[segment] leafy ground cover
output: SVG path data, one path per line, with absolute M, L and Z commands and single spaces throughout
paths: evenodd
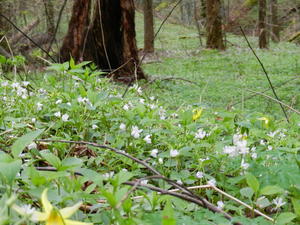
M 241 47 L 230 47 L 225 53 L 198 48 L 194 30 L 187 28 L 178 29 L 175 25 L 167 25 L 159 36 L 157 44 L 161 62 L 144 65 L 144 69 L 150 74 L 165 76 L 171 75 L 194 80 L 198 85 L 177 81 L 156 81 L 149 85 L 142 83 L 134 86 L 122 97 L 126 87 L 112 83 L 98 71 L 72 62 L 52 65 L 41 75 L 29 77 L 26 81 L 0 79 L 0 178 L 0 224 L 34 224 L 40 220 L 60 224 L 78 224 L 69 220 L 98 224 L 169 224 L 231 224 L 237 221 L 243 224 L 299 224 L 300 212 L 300 167 L 299 159 L 300 142 L 299 138 L 300 126 L 299 115 L 289 113 L 290 123 L 286 122 L 278 106 L 274 103 L 258 97 L 226 110 L 229 103 L 245 99 L 248 94 L 246 88 L 260 91 L 269 88 L 259 66 L 239 37 L 229 37 L 230 42 Z M 273 81 L 277 84 L 297 75 L 296 46 L 282 43 L 267 51 L 257 51 L 268 68 Z M 193 191 L 232 216 L 232 221 L 226 220 L 222 214 L 212 212 L 196 204 L 167 195 L 161 195 L 148 189 L 155 187 L 166 190 L 175 188 L 163 179 L 151 179 L 151 170 L 127 157 L 129 155 L 144 161 L 160 173 L 180 185 L 191 187 L 200 186 Z M 283 100 L 299 108 L 299 81 L 296 80 L 277 90 Z M 266 219 L 244 205 L 248 204 L 271 218 Z M 142 188 L 133 189 L 127 184 L 138 181 Z M 83 140 L 97 144 L 86 145 Z M 243 204 L 234 201 L 232 197 L 239 199 Z M 117 153 L 106 147 L 118 149 Z

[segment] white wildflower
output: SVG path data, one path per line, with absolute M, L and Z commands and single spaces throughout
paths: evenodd
M 182 185 L 183 185 L 183 183 L 181 179 L 180 179 L 176 181 L 177 184 Z
M 55 113 L 54 112 L 54 116 L 59 117 L 61 117 L 61 112 L 59 111 Z
M 129 105 L 127 104 L 126 103 L 123 107 L 124 110 L 127 111 L 130 109 Z
M 170 155 L 171 157 L 175 157 L 179 155 L 179 154 L 178 150 L 174 149 L 175 150 L 171 149 L 170 151 Z
M 243 158 L 241 162 L 241 167 L 242 169 L 247 170 L 249 168 L 250 164 L 245 162 Z
M 139 138 L 140 137 L 140 133 L 144 132 L 143 131 L 143 129 L 139 129 L 137 126 L 133 126 L 132 128 L 131 135 L 135 138 Z
M 223 151 L 224 153 L 229 155 L 231 157 L 237 156 L 238 154 L 238 148 L 237 150 L 236 146 L 225 146 L 223 149 Z
M 64 114 L 63 116 L 62 114 L 62 121 L 67 122 L 69 118 L 69 115 L 68 114 Z
M 97 129 L 99 127 L 95 124 L 93 124 L 92 127 L 93 130 Z
M 254 160 L 255 159 L 257 158 L 257 153 L 252 153 L 251 156 Z
M 42 110 L 43 104 L 42 105 L 39 101 L 36 105 L 37 106 L 37 110 L 40 111 Z
M 270 151 L 274 148 L 270 145 L 267 147 L 268 151 Z
M 1 84 L 2 87 L 4 87 L 8 86 L 8 81 L 3 81 Z
M 36 149 L 37 148 L 37 144 L 33 142 L 26 147 L 30 150 L 32 149 Z
M 148 181 L 149 180 L 142 180 L 141 183 L 143 185 L 147 185 Z
M 278 198 L 273 199 L 272 203 L 274 204 L 276 209 L 278 209 L 284 205 L 286 204 L 286 201 L 285 203 L 281 197 L 276 197 Z
M 105 180 L 106 180 L 113 177 L 114 173 L 114 171 L 110 171 L 112 172 L 104 173 L 103 176 Z
M 62 103 L 62 101 L 63 100 L 59 99 L 55 102 L 56 105 L 57 103 L 57 105 Z
M 22 82 L 23 86 L 27 87 L 30 83 L 31 82 L 25 81 Z
M 158 113 L 160 117 L 161 120 L 165 120 L 166 118 L 166 110 L 162 108 L 164 107 L 160 107 Z
M 155 99 L 154 95 L 153 97 L 152 95 L 149 99 L 152 101 L 156 100 Z
M 126 125 L 123 123 L 121 123 L 119 127 L 121 131 L 122 130 L 125 131 L 126 129 Z
M 260 145 L 266 145 L 266 141 L 262 139 L 261 141 L 260 139 Z
M 145 104 L 145 99 L 141 98 L 140 100 L 139 98 L 139 102 L 142 104 Z
M 20 84 L 16 82 L 12 83 L 11 86 L 12 88 L 16 88 L 20 87 Z
M 199 129 L 197 132 L 196 134 L 195 132 L 195 138 L 200 139 L 201 139 L 205 138 L 207 134 L 203 129 Z
M 151 150 L 151 151 L 150 155 L 154 158 L 156 158 L 158 153 L 158 149 L 155 149 Z
M 223 209 L 225 205 L 223 201 L 218 201 L 217 204 L 217 208 L 219 209 Z
M 160 164 L 163 164 L 163 158 L 159 158 L 158 161 Z
M 151 136 L 152 135 L 146 135 L 144 139 L 143 140 L 147 142 L 145 143 L 151 144 L 152 143 Z
M 199 179 L 200 179 L 204 177 L 204 173 L 199 171 L 196 173 L 196 177 Z
M 33 124 L 34 123 L 36 122 L 36 118 L 32 118 L 31 120 Z
M 69 102 L 65 103 L 69 106 L 71 106 L 71 103 Z
M 216 186 L 216 180 L 213 178 L 211 179 L 206 183 L 211 186 Z

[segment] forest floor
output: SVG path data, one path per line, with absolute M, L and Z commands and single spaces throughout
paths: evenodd
M 168 77 L 176 77 L 187 79 L 196 83 L 198 86 L 182 81 L 165 81 L 160 84 L 159 88 L 151 87 L 150 89 L 159 96 L 163 96 L 163 100 L 171 105 L 182 105 L 197 104 L 203 106 L 218 108 L 227 108 L 233 105 L 237 109 L 249 111 L 258 111 L 263 113 L 282 114 L 280 107 L 277 103 L 260 95 L 247 99 L 254 94 L 250 91 L 263 92 L 270 96 L 274 97 L 267 79 L 259 63 L 249 48 L 245 39 L 241 36 L 227 35 L 227 51 L 218 51 L 205 49 L 205 39 L 202 37 L 203 46 L 200 46 L 197 30 L 193 27 L 189 27 L 171 24 L 166 23 L 163 27 L 156 39 L 155 44 L 156 51 L 154 55 L 150 56 L 150 62 L 144 64 L 143 68 L 150 76 L 163 78 Z M 258 42 L 257 37 L 248 37 L 252 46 L 263 63 L 267 71 L 279 97 L 282 101 L 296 108 L 300 108 L 300 69 L 299 46 L 292 43 L 280 42 L 279 44 L 271 43 L 269 49 L 263 50 L 257 48 Z M 137 14 L 137 35 L 138 45 L 141 49 L 143 45 L 143 30 L 142 15 Z M 156 19 L 156 28 L 160 25 L 161 21 Z

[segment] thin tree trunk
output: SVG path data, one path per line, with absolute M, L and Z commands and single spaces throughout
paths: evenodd
M 7 43 L 3 38 L 4 36 L 8 37 L 8 33 L 10 32 L 11 28 L 10 24 L 2 17 L 0 17 L 0 40 L 2 40 L 0 44 L 0 48 L 1 47 L 3 52 L 8 52 L 9 50 Z M 7 16 L 9 19 L 11 15 L 10 5 L 9 1 L 5 0 L 1 0 L 3 1 L 0 1 L 0 13 Z
M 153 53 L 154 51 L 154 29 L 153 10 L 153 0 L 144 0 L 144 52 Z
M 224 50 L 225 48 L 223 37 L 222 25 L 221 6 L 221 0 L 206 0 L 207 6 L 206 4 L 207 13 L 206 11 L 207 17 L 206 29 L 207 35 L 207 40 L 206 47 L 209 48 L 215 49 Z
M 54 9 L 53 0 L 43 0 L 44 5 L 45 9 L 47 27 L 47 31 L 49 35 L 50 36 L 54 35 L 55 29 L 54 13 Z
M 195 25 L 197 29 L 198 33 L 200 46 L 202 46 L 202 40 L 201 35 L 202 37 L 200 23 L 201 18 L 200 11 L 199 7 L 198 2 L 197 0 L 194 0 L 194 19 Z
M 114 73 L 110 75 L 115 79 L 124 82 L 131 82 L 136 79 L 142 79 L 146 77 L 139 65 L 138 55 L 135 37 L 134 8 L 133 0 L 97 0 L 93 6 L 90 0 L 77 0 L 74 4 L 72 17 L 69 26 L 69 30 L 61 50 L 61 61 L 68 61 L 71 55 L 77 62 L 82 60 L 89 61 L 93 61 L 101 70 Z M 90 10 L 94 10 L 93 17 L 89 22 Z
M 259 48 L 267 48 L 267 40 L 266 23 L 266 0 L 259 0 L 259 19 L 258 23 L 259 41 Z
M 280 40 L 280 30 L 278 18 L 278 1 L 276 0 L 270 0 L 271 2 L 271 12 L 272 22 L 271 37 L 272 41 L 277 42 L 281 41 Z

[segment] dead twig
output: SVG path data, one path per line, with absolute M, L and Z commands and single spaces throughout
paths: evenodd
M 287 114 L 278 96 L 268 74 L 264 66 L 264 65 L 252 47 L 248 39 L 247 38 L 245 33 L 242 27 L 240 25 L 240 29 L 250 49 L 259 63 L 267 79 L 270 86 L 275 97 L 278 101 L 277 102 L 279 103 L 282 110 L 288 123 L 289 123 L 289 119 Z
M 260 95 L 264 97 L 272 100 L 286 107 L 292 111 L 300 115 L 300 111 L 297 110 L 288 105 L 283 102 L 276 99 L 263 93 L 255 91 L 249 89 L 245 89 L 248 91 L 254 93 L 258 95 Z

